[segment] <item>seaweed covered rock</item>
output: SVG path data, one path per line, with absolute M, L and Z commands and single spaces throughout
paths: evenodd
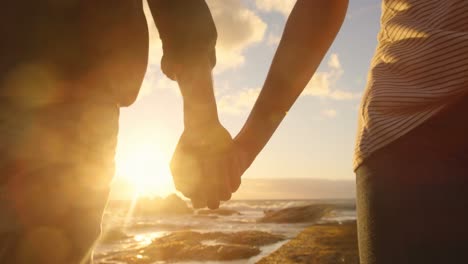
M 233 233 L 232 235 L 224 233 L 218 240 L 225 243 L 243 244 L 247 245 L 256 246 L 262 246 L 266 245 L 273 244 L 286 239 L 286 238 L 280 235 L 273 234 L 265 232 L 259 231 L 240 231 L 242 232 Z
M 258 222 L 269 223 L 299 223 L 314 222 L 320 219 L 328 213 L 335 209 L 332 205 L 319 204 L 310 205 L 297 207 L 292 207 L 274 211 L 265 211 L 265 216 L 258 220 Z
M 214 232 L 206 233 L 202 233 L 191 231 L 179 231 L 154 240 L 151 244 L 143 248 L 118 253 L 111 256 L 106 256 L 105 261 L 110 263 L 117 262 L 144 264 L 153 263 L 157 261 L 224 261 L 246 259 L 257 255 L 261 252 L 258 247 L 275 243 L 284 240 L 284 237 L 277 235 L 259 231 L 247 231 L 231 233 Z
M 271 254 L 260 260 L 257 264 L 268 264 L 277 263 L 288 264 L 309 263 L 332 264 L 340 263 L 353 264 L 359 264 L 359 259 L 357 237 L 356 221 L 350 221 L 342 224 L 335 223 L 316 225 L 310 227 L 303 231 L 296 237 Z
M 183 231 L 179 232 L 175 232 L 171 234 L 161 238 L 154 242 L 163 242 L 163 243 L 184 241 L 186 243 L 194 244 L 198 243 L 202 243 L 204 241 L 212 241 L 215 243 L 232 244 L 236 244 L 254 246 L 262 246 L 272 244 L 281 241 L 285 239 L 283 236 L 260 231 L 243 231 L 231 233 L 216 232 L 202 233 L 191 231 Z
M 243 259 L 247 259 L 259 254 L 260 250 L 255 247 L 244 245 L 220 245 L 186 244 L 182 242 L 172 242 L 174 243 L 158 244 L 153 244 L 145 248 L 135 252 L 128 252 L 118 256 L 114 256 L 106 260 L 107 262 L 112 263 L 116 262 L 121 263 L 146 264 L 151 264 L 160 261 L 225 261 Z

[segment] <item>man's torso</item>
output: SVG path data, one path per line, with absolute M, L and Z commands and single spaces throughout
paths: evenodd
M 0 96 L 30 104 L 43 104 L 49 102 L 86 99 L 95 100 L 116 100 L 119 104 L 127 105 L 133 102 L 137 94 L 147 66 L 148 46 L 148 31 L 141 0 L 57 0 L 29 1 L 5 1 L 0 8 L 0 35 L 2 40 L 0 44 Z

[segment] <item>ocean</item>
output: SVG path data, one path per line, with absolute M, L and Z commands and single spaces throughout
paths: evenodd
M 231 213 L 225 215 L 217 214 L 211 214 L 205 210 L 203 214 L 197 213 L 174 215 L 161 214 L 147 215 L 132 215 L 131 204 L 123 203 L 111 206 L 105 213 L 103 223 L 103 232 L 112 234 L 110 238 L 104 239 L 98 244 L 95 250 L 95 263 L 106 264 L 130 264 L 131 254 L 137 254 L 132 258 L 136 260 L 147 259 L 138 263 L 164 264 L 169 263 L 192 264 L 207 263 L 228 263 L 232 264 L 243 263 L 254 263 L 277 249 L 294 237 L 305 228 L 315 224 L 331 222 L 343 222 L 357 219 L 353 200 L 236 200 L 223 203 L 221 208 Z M 258 246 L 259 253 L 253 256 L 236 260 L 198 260 L 182 258 L 175 259 L 157 259 L 152 261 L 150 257 L 144 255 L 145 249 L 158 239 L 182 231 L 191 231 L 201 233 L 208 233 L 219 232 L 231 234 L 247 231 L 259 231 L 283 237 L 285 239 L 271 244 Z M 258 221 L 269 212 L 279 211 L 288 208 L 323 206 L 324 204 L 331 207 L 326 214 L 315 220 L 304 223 L 274 223 Z M 200 242 L 205 246 L 220 244 L 217 240 L 208 239 Z M 138 252 L 142 252 L 141 256 Z

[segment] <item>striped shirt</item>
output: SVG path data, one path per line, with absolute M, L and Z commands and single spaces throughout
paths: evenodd
M 377 150 L 389 144 L 418 126 L 468 92 L 468 0 L 383 0 L 382 7 L 381 28 L 378 38 L 379 43 L 372 62 L 368 78 L 368 82 L 359 113 L 359 120 L 354 163 L 355 170 L 367 158 Z

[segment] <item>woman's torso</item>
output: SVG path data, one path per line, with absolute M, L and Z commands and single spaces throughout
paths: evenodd
M 381 30 L 378 37 L 379 43 L 369 72 L 367 88 L 364 96 L 359 114 L 359 125 L 354 164 L 356 168 L 368 157 L 377 150 L 389 144 L 418 126 L 468 92 L 468 0 L 384 0 L 382 6 Z

